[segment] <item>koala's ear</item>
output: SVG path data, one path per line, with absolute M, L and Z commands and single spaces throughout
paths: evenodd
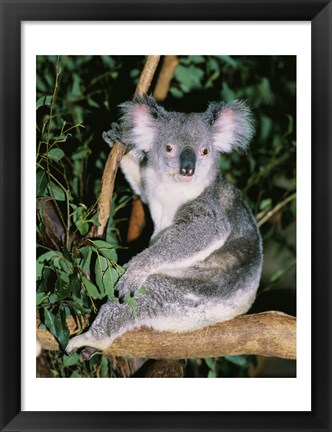
M 251 112 L 243 101 L 235 101 L 227 104 L 211 102 L 209 105 L 207 110 L 204 114 L 206 121 L 212 126 L 214 143 L 215 147 L 221 152 L 227 153 L 236 150 L 245 150 L 248 146 L 251 139 L 254 133 L 253 121 Z
M 147 151 L 151 150 L 157 130 L 157 123 L 160 116 L 167 112 L 161 107 L 160 107 L 152 97 L 140 97 L 124 103 L 119 106 L 122 114 L 122 139 L 124 143 L 143 151 Z

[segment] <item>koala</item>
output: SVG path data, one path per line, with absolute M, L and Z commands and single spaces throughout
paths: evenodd
M 133 295 L 143 286 L 147 294 L 136 298 L 137 310 L 135 316 L 129 304 L 109 301 L 102 306 L 95 320 L 88 331 L 71 339 L 66 350 L 70 352 L 83 346 L 91 347 L 97 350 L 106 350 L 116 338 L 137 327 L 146 326 L 161 331 L 184 332 L 202 328 L 211 324 L 228 320 L 249 310 L 255 298 L 260 279 L 262 264 L 262 241 L 254 217 L 242 198 L 239 190 L 224 178 L 219 168 L 220 154 L 246 149 L 253 134 L 253 123 L 250 111 L 243 101 L 229 103 L 211 102 L 204 113 L 182 113 L 165 111 L 152 97 L 144 97 L 120 104 L 122 116 L 117 138 L 128 146 L 128 151 L 121 163 L 121 167 L 134 192 L 148 205 L 154 225 L 154 230 L 149 247 L 131 259 L 125 267 L 126 271 L 117 283 L 116 288 L 120 296 Z M 104 134 L 106 142 L 114 138 L 114 129 Z

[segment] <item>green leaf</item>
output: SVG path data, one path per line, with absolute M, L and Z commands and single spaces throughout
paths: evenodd
M 223 358 L 230 362 L 236 365 L 241 367 L 245 367 L 248 366 L 248 361 L 246 357 L 244 356 L 226 356 Z
M 55 323 L 55 315 L 51 312 L 48 309 L 44 308 L 44 313 L 45 325 L 50 332 L 56 337 L 57 337 L 57 335 Z
M 234 91 L 230 88 L 226 82 L 223 82 L 222 87 L 222 96 L 225 101 L 229 102 L 235 99 L 236 97 L 236 95 Z
M 60 201 L 64 201 L 66 200 L 66 196 L 65 191 L 56 184 L 55 183 L 51 181 L 48 185 L 48 189 L 50 193 L 51 196 L 54 197 L 55 200 Z
M 58 272 L 58 279 L 56 280 L 54 292 L 57 296 L 59 301 L 60 301 L 66 298 L 70 293 L 69 277 L 65 274 L 60 272 Z
M 76 209 L 73 213 L 73 218 L 75 225 L 79 231 L 82 236 L 85 236 L 89 230 L 89 225 L 86 219 L 87 215 L 87 210 L 84 206 L 80 206 L 76 208 Z
M 238 64 L 237 61 L 230 56 L 226 55 L 223 55 L 219 56 L 222 61 L 230 66 L 234 68 L 237 68 Z
M 216 369 L 215 368 L 215 362 L 214 358 L 204 358 L 204 360 L 208 367 L 212 370 Z
M 36 294 L 36 305 L 40 305 L 43 301 L 44 300 L 47 298 L 47 294 L 44 292 L 40 292 Z
M 73 79 L 73 85 L 71 91 L 72 98 L 74 99 L 82 95 L 81 84 L 80 86 L 81 80 L 80 76 L 76 73 L 74 73 L 72 77 Z
M 85 246 L 79 249 L 79 250 L 82 257 L 81 266 L 82 271 L 85 273 L 89 274 L 90 273 L 90 269 L 92 253 L 92 247 L 88 246 Z
M 263 141 L 267 140 L 273 128 L 273 122 L 271 118 L 265 115 L 261 115 L 260 120 L 260 140 Z
M 176 98 L 183 98 L 184 95 L 182 91 L 179 89 L 173 86 L 171 87 L 170 87 L 169 91 L 173 97 L 174 96 Z
M 104 283 L 105 291 L 106 294 L 110 300 L 115 301 L 116 299 L 115 295 L 114 294 L 114 287 L 116 283 L 119 278 L 119 275 L 117 271 L 113 268 L 109 266 L 104 275 L 104 280 L 103 278 Z
M 69 332 L 66 321 L 66 315 L 65 310 L 64 308 L 60 308 L 54 319 L 54 323 L 57 335 L 57 338 L 62 347 L 64 347 L 68 344 L 69 336 Z
M 42 106 L 50 106 L 52 101 L 53 96 L 43 96 L 39 98 L 36 103 L 36 109 L 40 108 Z
M 37 197 L 42 196 L 44 196 L 46 188 L 47 188 L 48 180 L 48 178 L 46 172 L 42 170 L 38 170 L 36 174 L 36 195 Z
M 72 161 L 86 159 L 91 153 L 91 149 L 87 147 L 83 146 L 81 146 L 77 148 L 77 149 L 73 154 L 71 157 Z
M 263 77 L 257 87 L 257 89 L 258 97 L 261 98 L 262 102 L 267 105 L 273 105 L 275 101 L 275 96 L 272 90 L 269 79 L 265 77 Z
M 64 156 L 65 154 L 62 149 L 58 148 L 52 148 L 48 153 L 48 157 L 51 159 L 57 160 L 57 161 L 61 160 Z
M 74 295 L 79 296 L 81 288 L 81 283 L 80 281 L 76 270 L 74 274 L 71 274 L 69 278 L 70 292 L 72 292 Z
M 103 355 L 101 356 L 101 360 L 100 377 L 103 378 L 108 378 L 109 376 L 109 362 L 107 356 Z
M 80 363 L 80 355 L 77 353 L 73 353 L 69 355 L 64 355 L 63 358 L 63 366 L 66 367 L 70 367 L 76 365 Z
M 104 275 L 107 270 L 108 266 L 108 262 L 104 257 L 99 255 L 96 260 L 95 267 L 95 275 L 97 287 L 99 288 L 100 293 L 103 297 L 105 296 Z
M 290 203 L 290 208 L 293 215 L 296 216 L 296 199 L 292 200 L 291 205 Z
M 54 143 L 62 143 L 67 141 L 68 137 L 69 137 L 73 136 L 69 133 L 68 133 L 64 135 L 55 136 L 54 139 Z
M 136 299 L 145 295 L 148 295 L 148 291 L 146 290 L 144 286 L 142 286 L 137 292 L 136 291 L 134 296 Z
M 83 285 L 88 293 L 90 297 L 94 298 L 95 299 L 101 299 L 102 297 L 98 290 L 96 286 L 84 276 L 82 276 L 82 279 Z
M 106 55 L 102 55 L 101 58 L 106 67 L 111 70 L 116 67 L 116 62 L 114 58 L 110 56 Z
M 193 65 L 186 67 L 180 64 L 175 70 L 174 75 L 180 85 L 181 90 L 185 93 L 187 93 L 194 89 L 200 88 L 202 79 L 204 74 L 203 70 Z
M 136 317 L 137 315 L 137 303 L 135 299 L 136 298 L 131 297 L 129 293 L 124 299 L 124 301 L 132 310 L 133 317 Z
M 272 199 L 270 198 L 266 198 L 268 199 L 263 199 L 260 204 L 259 208 L 261 209 L 259 210 L 265 210 L 271 207 L 272 203 Z
M 190 55 L 188 60 L 189 60 L 190 63 L 196 64 L 200 64 L 205 63 L 205 58 L 203 56 L 199 55 Z
M 133 79 L 138 78 L 138 77 L 140 74 L 140 70 L 138 69 L 132 69 L 130 72 L 130 77 Z
M 49 251 L 39 257 L 38 258 L 36 262 L 36 276 L 37 280 L 41 278 L 43 269 L 45 265 L 45 263 L 49 262 L 55 257 L 59 257 L 59 252 L 53 251 Z
M 212 57 L 211 59 L 210 57 L 207 63 L 207 69 L 209 73 L 219 72 L 218 73 L 219 76 L 220 68 L 218 61 L 217 62 L 216 58 Z
M 56 294 L 51 294 L 48 298 L 50 303 L 53 304 L 57 302 L 58 300 L 58 298 Z
M 61 281 L 66 284 L 69 284 L 69 277 L 68 273 L 61 271 L 59 273 L 58 271 L 58 276 Z M 61 260 L 60 263 L 61 265 Z
M 114 248 L 108 243 L 104 241 L 100 240 L 95 240 L 91 242 L 97 247 L 97 248 L 100 253 L 105 257 L 111 260 L 116 262 L 117 260 L 117 254 Z
M 273 283 L 279 280 L 283 275 L 285 271 L 282 269 L 280 270 L 279 270 L 271 276 L 270 281 Z
M 287 131 L 285 132 L 284 137 L 284 138 L 286 137 L 292 133 L 294 129 L 294 121 L 292 116 L 291 115 L 287 115 L 288 123 Z
M 100 108 L 99 104 L 96 102 L 90 97 L 88 99 L 87 97 L 87 102 L 90 107 L 96 108 Z
M 43 282 L 39 285 L 43 287 L 45 292 L 48 292 L 49 290 L 49 286 L 48 284 L 49 278 L 54 272 L 54 271 L 47 267 L 44 267 L 42 271 L 42 276 L 41 281 Z M 52 287 L 53 283 L 51 280 L 51 285 Z M 38 289 L 37 291 L 43 291 Z

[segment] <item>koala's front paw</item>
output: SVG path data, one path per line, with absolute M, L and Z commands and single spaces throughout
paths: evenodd
M 121 142 L 122 144 L 122 134 L 119 123 L 113 122 L 111 125 L 112 128 L 106 132 L 105 133 L 104 131 L 102 136 L 105 142 L 111 147 L 113 146 L 114 142 Z
M 131 270 L 129 266 L 124 275 L 119 279 L 115 287 L 115 289 L 118 293 L 120 299 L 122 299 L 128 295 L 134 296 L 136 292 L 140 290 L 144 283 L 146 278 L 141 272 Z

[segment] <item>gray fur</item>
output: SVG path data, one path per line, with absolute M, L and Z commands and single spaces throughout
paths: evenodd
M 108 347 L 115 338 L 132 329 L 144 325 L 160 330 L 185 331 L 203 327 L 210 324 L 227 320 L 246 312 L 254 301 L 260 278 L 262 263 L 262 249 L 261 238 L 253 216 L 236 188 L 224 179 L 218 168 L 220 153 L 240 149 L 246 149 L 253 132 L 252 120 L 249 110 L 243 102 L 237 101 L 230 104 L 211 103 L 205 113 L 186 114 L 166 111 L 151 98 L 142 98 L 121 105 L 122 115 L 123 141 L 131 149 L 120 164 L 134 191 L 139 194 L 149 206 L 155 227 L 150 246 L 128 262 L 125 273 L 118 282 L 116 288 L 121 296 L 137 292 L 143 285 L 148 294 L 137 298 L 137 316 L 133 315 L 131 308 L 125 303 L 108 302 L 102 306 L 89 331 L 70 340 L 67 348 L 68 352 L 83 346 L 90 346 L 102 350 Z M 187 162 L 194 170 L 181 171 L 180 160 L 182 165 L 187 154 L 191 155 Z

